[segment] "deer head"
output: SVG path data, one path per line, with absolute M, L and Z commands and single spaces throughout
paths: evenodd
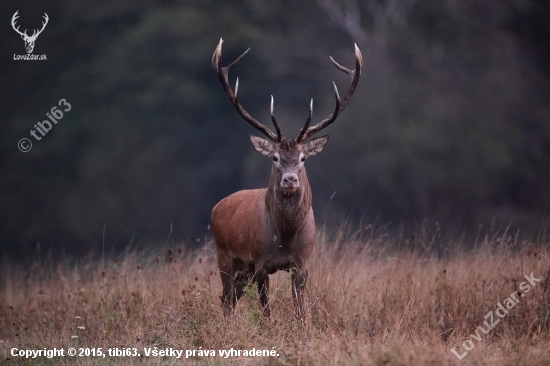
M 329 139 L 327 135 L 305 142 L 311 137 L 334 122 L 350 101 L 358 83 L 363 62 L 359 48 L 355 44 L 355 57 L 356 61 L 355 70 L 348 69 L 337 63 L 334 59 L 330 58 L 336 67 L 350 76 L 351 82 L 344 99 L 340 99 L 339 93 L 336 85 L 333 81 L 336 106 L 333 113 L 314 126 L 310 126 L 313 110 L 313 99 L 311 99 L 308 117 L 304 126 L 296 138 L 288 140 L 282 136 L 280 128 L 274 115 L 274 100 L 272 95 L 271 100 L 270 116 L 275 128 L 275 134 L 269 128 L 255 119 L 243 108 L 238 99 L 239 79 L 237 78 L 234 91 L 229 84 L 228 77 L 229 71 L 238 64 L 250 49 L 246 51 L 233 62 L 226 67 L 222 67 L 222 47 L 223 39 L 221 39 L 213 55 L 212 64 L 228 97 L 243 119 L 249 123 L 267 137 L 267 139 L 251 135 L 251 140 L 254 147 L 258 152 L 269 157 L 273 160 L 273 173 L 279 180 L 278 188 L 285 196 L 289 196 L 300 190 L 301 185 L 300 178 L 307 157 L 320 153 Z
M 313 139 L 306 143 L 299 143 L 294 140 L 290 140 L 282 139 L 281 142 L 275 143 L 263 138 L 255 136 L 250 136 L 254 148 L 260 153 L 271 158 L 273 162 L 273 169 L 272 173 L 274 189 L 281 192 L 284 196 L 289 197 L 302 190 L 302 184 L 305 160 L 310 156 L 315 155 L 323 150 L 328 139 L 328 136 L 324 136 Z
M 25 47 L 28 54 L 32 53 L 34 48 L 35 42 L 37 38 L 42 32 L 45 28 L 49 20 L 49 18 L 45 12 L 44 18 L 46 20 L 42 24 L 42 29 L 38 30 L 34 30 L 32 36 L 27 36 L 26 30 L 23 32 L 19 31 L 19 26 L 16 27 L 16 20 L 19 16 L 17 10 L 12 18 L 11 24 L 14 30 L 19 34 L 20 34 L 25 43 Z

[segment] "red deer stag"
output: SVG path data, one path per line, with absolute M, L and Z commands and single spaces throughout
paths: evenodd
M 304 319 L 303 292 L 308 274 L 304 266 L 312 251 L 315 239 L 315 225 L 312 207 L 312 195 L 304 166 L 306 158 L 321 152 L 328 140 L 328 135 L 306 141 L 310 137 L 333 123 L 351 99 L 359 80 L 363 61 L 359 48 L 355 44 L 355 70 L 346 69 L 331 58 L 336 67 L 351 76 L 351 83 L 343 100 L 339 96 L 336 84 L 333 83 L 336 102 L 334 112 L 317 124 L 310 127 L 312 112 L 312 100 L 307 119 L 297 138 L 290 140 L 284 138 L 274 115 L 272 96 L 270 113 L 276 134 L 246 112 L 238 100 L 238 77 L 233 91 L 229 84 L 228 72 L 240 62 L 248 50 L 226 67 L 222 67 L 222 40 L 220 40 L 212 59 L 213 66 L 228 97 L 243 119 L 264 134 L 268 139 L 250 135 L 251 143 L 258 152 L 269 157 L 273 162 L 268 188 L 238 191 L 223 199 L 212 209 L 211 226 L 216 244 L 218 262 L 223 287 L 222 306 L 226 316 L 232 313 L 237 301 L 243 294 L 246 281 L 252 279 L 257 285 L 264 316 L 269 316 L 270 312 L 268 301 L 269 275 L 279 270 L 291 271 L 293 301 L 297 319 Z

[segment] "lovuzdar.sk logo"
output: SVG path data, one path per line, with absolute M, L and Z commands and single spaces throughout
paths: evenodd
M 49 19 L 48 15 L 44 12 L 44 20 L 42 23 L 42 27 L 40 30 L 34 29 L 33 33 L 30 37 L 27 33 L 27 29 L 23 32 L 19 31 L 19 26 L 16 26 L 16 21 L 19 16 L 17 10 L 12 17 L 11 24 L 13 28 L 22 38 L 25 44 L 25 48 L 27 53 L 26 55 L 18 55 L 14 54 L 14 60 L 46 60 L 47 58 L 45 54 L 41 55 L 36 55 L 32 54 L 35 44 L 36 40 L 45 28 L 48 23 Z

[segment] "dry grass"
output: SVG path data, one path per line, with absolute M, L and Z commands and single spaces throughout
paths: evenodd
M 345 229 L 320 235 L 313 258 L 309 262 L 310 275 L 306 294 L 307 324 L 301 325 L 294 322 L 289 276 L 283 272 L 271 276 L 270 300 L 272 304 L 271 319 L 261 319 L 254 289 L 250 289 L 239 303 L 234 318 L 224 319 L 220 305 L 221 284 L 212 243 L 193 253 L 165 248 L 160 256 L 141 253 L 128 253 L 117 259 L 87 259 L 71 264 L 56 262 L 48 258 L 33 261 L 29 266 L 2 264 L 0 285 L 0 348 L 3 352 L 0 364 L 165 364 L 186 363 L 199 364 L 334 365 L 550 365 L 550 256 L 546 240 L 519 243 L 517 238 L 506 233 L 468 243 L 464 239 L 445 244 L 437 231 L 432 234 L 423 229 L 414 238 L 390 237 L 381 230 L 373 230 L 370 226 L 352 235 Z M 276 349 L 279 357 L 193 357 L 176 360 L 172 357 L 67 357 L 26 360 L 8 355 L 13 347 L 24 349 L 102 347 L 104 352 L 111 347 L 137 348 L 142 355 L 145 347 L 204 350 L 237 349 Z M 473 340 L 474 349 L 461 361 L 450 352 L 452 347 L 462 354 L 462 342 L 483 323 L 485 315 L 512 293 L 530 272 L 540 280 L 495 327 L 479 341 Z

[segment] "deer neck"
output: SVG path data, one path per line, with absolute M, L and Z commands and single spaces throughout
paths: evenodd
M 269 185 L 267 189 L 265 199 L 266 207 L 274 223 L 279 236 L 283 239 L 291 239 L 299 229 L 303 227 L 306 218 L 308 213 L 311 208 L 312 195 L 305 168 L 299 173 L 300 187 L 291 195 L 286 194 L 280 186 L 281 174 L 273 167 Z

